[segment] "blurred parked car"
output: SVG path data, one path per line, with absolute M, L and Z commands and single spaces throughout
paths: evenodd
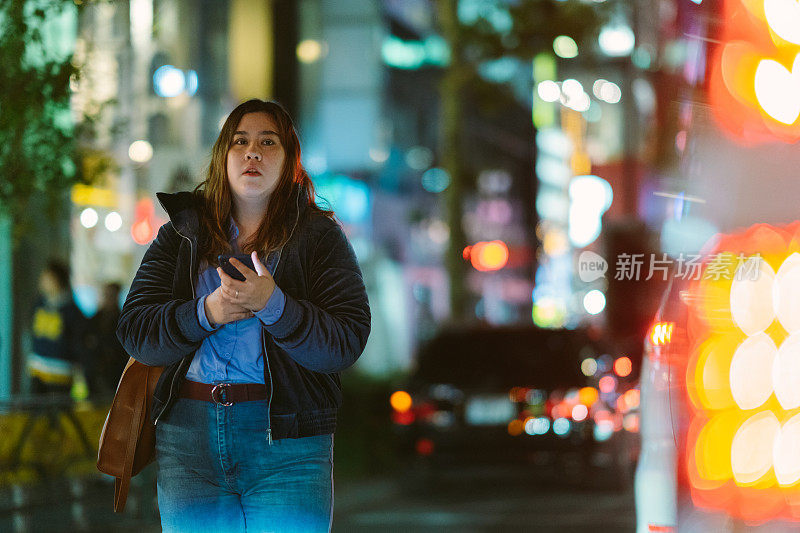
M 532 326 L 516 327 L 471 327 L 444 330 L 419 350 L 416 367 L 405 386 L 391 395 L 392 419 L 402 453 L 418 464 L 437 466 L 504 462 L 514 464 L 537 462 L 543 455 L 576 452 L 584 468 L 589 468 L 598 453 L 605 452 L 606 462 L 630 478 L 635 452 L 630 434 L 638 431 L 638 397 L 630 359 L 624 356 L 613 357 L 591 333 L 585 330 L 543 329 Z
M 666 289 L 651 329 L 646 339 L 640 379 L 641 405 L 640 453 L 635 474 L 635 495 L 637 515 L 637 533 L 648 533 L 654 531 L 675 532 L 678 509 L 678 473 L 684 470 L 679 467 L 679 450 L 686 426 L 683 383 L 680 370 L 685 367 L 688 350 L 686 335 L 686 305 L 681 298 L 683 284 L 673 278 Z

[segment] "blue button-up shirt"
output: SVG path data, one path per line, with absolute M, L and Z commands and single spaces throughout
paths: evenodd
M 253 318 L 235 321 L 227 324 L 212 326 L 206 314 L 204 305 L 206 297 L 222 284 L 215 267 L 209 266 L 200 273 L 198 284 L 198 294 L 202 295 L 198 302 L 197 313 L 201 326 L 215 333 L 205 338 L 193 359 L 186 376 L 188 380 L 211 384 L 222 382 L 241 383 L 265 383 L 262 332 L 262 325 L 270 325 L 276 322 L 282 314 L 285 303 L 285 295 L 277 285 L 264 308 L 257 312 Z M 231 242 L 235 253 L 240 253 L 236 240 L 239 234 L 238 228 L 231 218 Z

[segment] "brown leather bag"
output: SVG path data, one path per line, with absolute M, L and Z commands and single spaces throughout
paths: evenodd
M 153 394 L 157 382 L 164 367 L 147 366 L 130 357 L 121 377 L 100 437 L 97 464 L 98 470 L 115 477 L 114 512 L 122 512 L 125 506 L 131 478 L 136 475 L 155 458 L 155 427 L 149 418 Z

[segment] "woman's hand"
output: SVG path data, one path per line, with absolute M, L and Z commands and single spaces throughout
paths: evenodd
M 229 302 L 223 298 L 222 287 L 218 287 L 217 289 L 206 297 L 204 304 L 206 315 L 212 326 L 225 324 L 239 320 L 250 318 L 254 316 L 252 312 L 238 305 Z
M 273 292 L 276 285 L 274 280 L 264 265 L 260 261 L 257 254 L 254 250 L 251 255 L 256 272 L 254 272 L 244 264 L 234 258 L 230 258 L 230 263 L 245 277 L 245 281 L 238 281 L 226 274 L 221 268 L 217 268 L 221 281 L 220 293 L 222 300 L 229 304 L 237 306 L 254 313 L 263 309 Z

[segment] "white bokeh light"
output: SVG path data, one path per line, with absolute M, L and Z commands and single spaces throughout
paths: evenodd
M 730 308 L 735 323 L 745 334 L 750 335 L 763 331 L 773 322 L 775 316 L 773 306 L 773 286 L 775 274 L 771 266 L 759 256 L 752 256 L 735 270 L 730 291 Z M 755 276 L 749 274 L 756 271 Z
M 602 99 L 601 94 L 602 88 L 608 81 L 602 78 L 597 80 L 593 83 L 592 90 L 594 95 L 598 98 Z
M 800 413 L 789 419 L 782 427 L 775 440 L 773 452 L 773 464 L 775 473 L 777 480 L 780 485 L 791 485 L 800 480 L 800 454 L 796 452 L 800 449 Z
M 778 350 L 772 369 L 773 385 L 777 399 L 783 408 L 788 410 L 800 407 L 800 373 L 800 331 L 785 339 Z
M 111 232 L 114 232 L 120 229 L 122 225 L 122 219 L 119 213 L 112 211 L 105 217 L 104 222 L 106 229 Z
M 777 354 L 777 348 L 771 338 L 763 332 L 747 338 L 737 348 L 731 361 L 730 370 L 730 388 L 735 402 L 742 410 L 753 409 L 762 405 L 769 398 L 773 391 L 773 377 L 772 373 L 773 363 Z
M 583 113 L 589 110 L 591 104 L 591 100 L 588 94 L 583 92 L 575 98 L 569 103 L 571 108 L 576 111 Z
M 774 445 L 780 426 L 778 419 L 771 411 L 763 411 L 746 420 L 735 434 L 731 446 L 731 463 L 734 479 L 741 484 L 750 484 L 756 482 L 769 471 L 773 463 Z
M 323 46 L 319 41 L 312 39 L 306 39 L 297 44 L 296 51 L 296 55 L 301 62 L 306 64 L 315 62 L 321 58 L 323 54 Z
M 616 84 L 612 82 L 605 81 L 599 89 L 599 98 L 606 102 L 610 104 L 615 104 L 620 102 L 622 93 L 620 87 Z
M 577 422 L 583 421 L 587 418 L 588 414 L 588 408 L 582 404 L 578 404 L 573 407 L 572 412 L 572 418 Z
M 561 96 L 561 90 L 556 82 L 551 80 L 544 80 L 537 85 L 537 93 L 542 100 L 546 102 L 557 102 Z
M 611 57 L 620 57 L 629 55 L 633 51 L 635 44 L 635 36 L 633 31 L 628 25 L 622 24 L 604 26 L 601 30 L 598 40 L 600 47 L 604 54 Z
M 800 330 L 800 255 L 796 252 L 790 255 L 781 265 L 776 273 L 773 285 L 773 304 L 775 314 L 783 327 L 790 333 Z
M 98 220 L 98 214 L 95 209 L 87 206 L 81 213 L 79 218 L 82 226 L 88 229 L 93 227 L 97 224 Z
M 763 5 L 766 19 L 771 29 L 779 36 L 789 42 L 800 45 L 800 11 L 797 0 L 764 0 Z
M 570 182 L 568 192 L 570 201 L 568 215 L 568 233 L 570 241 L 577 248 L 585 247 L 593 242 L 600 234 L 602 226 L 602 216 L 608 209 L 613 201 L 613 190 L 607 181 L 597 176 L 575 176 Z
M 604 294 L 599 290 L 595 289 L 590 291 L 584 296 L 583 303 L 585 311 L 592 315 L 596 315 L 603 311 L 606 305 L 606 299 Z
M 146 163 L 153 157 L 153 149 L 151 144 L 144 140 L 136 140 L 129 147 L 128 154 L 131 160 L 138 163 Z
M 755 73 L 754 85 L 756 97 L 760 105 L 767 114 L 778 122 L 789 125 L 793 124 L 800 115 L 800 102 L 796 97 L 800 89 L 800 53 L 795 58 L 791 71 L 782 64 L 772 59 L 764 59 L 760 61 Z
M 582 84 L 578 80 L 570 78 L 563 81 L 562 86 L 562 90 L 563 94 L 569 97 L 575 98 L 579 96 L 584 92 Z

